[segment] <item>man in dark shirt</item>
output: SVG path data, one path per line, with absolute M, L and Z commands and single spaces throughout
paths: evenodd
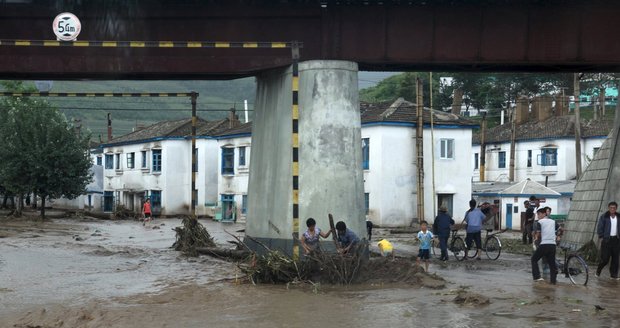
M 448 261 L 448 256 L 447 245 L 451 230 L 451 226 L 455 224 L 455 222 L 450 216 L 447 212 L 447 207 L 443 205 L 439 209 L 439 213 L 435 219 L 433 226 L 433 233 L 438 237 L 440 244 L 441 254 L 440 261 Z
M 530 202 L 526 200 L 524 203 L 524 207 L 526 208 L 525 216 L 524 229 L 523 227 L 522 240 L 523 244 L 532 244 L 532 230 L 534 218 L 534 208 L 535 207 L 531 206 Z
M 343 221 L 336 222 L 336 228 L 338 236 L 338 241 L 340 245 L 339 252 L 344 254 L 350 251 L 352 247 L 353 247 L 359 242 L 359 238 L 357 236 L 352 230 L 348 229 Z

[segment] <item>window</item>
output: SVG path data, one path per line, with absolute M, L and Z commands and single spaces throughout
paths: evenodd
M 532 150 L 528 150 L 527 153 L 527 167 L 530 168 L 532 167 Z
M 246 147 L 239 147 L 239 166 L 245 166 L 246 164 Z
M 234 161 L 234 148 L 222 148 L 222 161 L 221 174 L 226 175 L 230 175 L 234 174 L 234 169 L 233 165 Z
M 369 193 L 365 193 L 364 195 L 365 209 L 365 214 L 368 215 L 369 213 Z
M 440 158 L 443 159 L 454 159 L 454 139 L 441 139 L 440 142 Z
M 114 168 L 113 164 L 113 160 L 114 158 L 112 154 L 106 154 L 105 157 L 105 169 L 112 169 Z
M 557 149 L 555 148 L 544 148 L 541 150 L 540 161 L 540 165 L 543 166 L 557 166 Z
M 97 156 L 96 159 L 96 165 L 102 165 L 102 156 Z
M 116 170 L 120 170 L 121 169 L 120 162 L 120 154 L 116 153 L 118 154 L 115 154 L 115 168 Z
M 152 150 L 152 171 L 155 172 L 161 172 L 162 166 L 162 158 L 161 149 L 156 149 Z
M 368 170 L 369 168 L 369 138 L 363 138 L 362 141 L 362 165 L 364 170 Z
M 142 162 L 141 167 L 143 168 L 147 168 L 147 151 L 141 151 L 142 157 Z
M 132 169 L 135 167 L 135 153 L 133 152 L 127 154 L 127 168 Z
M 500 151 L 498 154 L 498 168 L 506 168 L 506 152 L 504 151 Z
M 242 214 L 246 214 L 247 212 L 248 199 L 247 195 L 242 195 Z
M 478 169 L 479 167 L 479 155 L 480 154 L 476 153 L 474 155 L 474 169 Z
M 594 147 L 593 150 L 593 157 L 596 155 L 600 148 L 601 147 Z

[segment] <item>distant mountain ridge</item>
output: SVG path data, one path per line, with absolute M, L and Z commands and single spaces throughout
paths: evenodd
M 191 117 L 191 102 L 189 98 L 143 97 L 111 98 L 90 97 L 84 98 L 63 97 L 55 98 L 50 98 L 45 99 L 64 112 L 68 120 L 81 120 L 82 128 L 91 131 L 93 141 L 98 141 L 100 135 L 104 141 L 107 137 L 107 113 L 111 113 L 113 136 L 120 136 L 131 132 L 135 126 L 147 126 L 160 121 L 173 120 Z M 236 108 L 239 112 L 239 117 L 243 121 L 243 114 L 244 100 L 248 100 L 248 107 L 252 111 L 255 94 L 255 78 L 245 78 L 236 80 L 222 81 L 54 81 L 50 92 L 98 92 L 139 93 L 182 93 L 194 91 L 200 93 L 197 102 L 198 116 L 207 120 L 213 120 L 225 118 L 230 108 Z

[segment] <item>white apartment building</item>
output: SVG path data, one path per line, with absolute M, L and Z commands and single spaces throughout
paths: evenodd
M 160 122 L 148 127 L 114 139 L 102 145 L 103 166 L 104 212 L 112 212 L 116 206 L 121 205 L 130 210 L 138 212 L 147 197 L 151 199 L 153 213 L 157 216 L 189 214 L 191 210 L 191 184 L 192 172 L 191 133 L 191 119 Z M 210 122 L 199 120 L 197 126 L 197 151 L 196 186 L 195 193 L 197 194 L 196 215 L 206 215 L 209 206 L 217 202 L 217 168 L 214 162 L 217 151 L 217 142 L 212 138 L 212 134 L 230 127 L 229 119 Z
M 415 105 L 401 98 L 392 103 L 378 104 L 362 104 L 362 139 L 365 199 L 368 219 L 375 224 L 383 226 L 409 226 L 413 221 L 418 219 L 417 208 L 417 172 L 416 133 L 417 118 Z M 460 219 L 468 208 L 468 203 L 471 198 L 471 146 L 472 130 L 476 124 L 460 116 L 444 112 L 435 111 L 433 118 L 433 129 L 431 129 L 431 111 L 425 108 L 423 117 L 424 127 L 423 131 L 424 219 L 432 223 L 439 207 L 444 204 L 455 219 Z
M 563 181 L 576 179 L 576 158 L 575 151 L 576 147 L 574 127 L 574 115 L 564 115 L 550 118 L 543 121 L 529 121 L 525 123 L 515 125 L 514 182 L 530 179 L 534 181 Z M 485 139 L 486 149 L 485 182 L 509 182 L 510 170 L 510 156 L 512 124 L 505 124 L 487 130 Z M 613 122 L 607 121 L 594 121 L 581 123 L 581 154 L 580 158 L 582 169 L 585 169 L 610 132 Z M 473 182 L 480 182 L 480 155 L 481 149 L 479 132 L 473 138 L 472 155 L 471 160 L 473 164 Z

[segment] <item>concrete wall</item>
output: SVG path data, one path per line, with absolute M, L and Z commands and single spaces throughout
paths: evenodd
M 216 203 L 218 199 L 218 179 L 220 168 L 218 160 L 217 162 L 219 149 L 217 140 L 208 138 L 209 139 L 199 139 L 195 142 L 198 149 L 198 172 L 196 178 L 196 186 L 198 190 L 198 202 L 196 208 L 196 215 L 205 215 L 207 206 Z M 191 143 L 191 140 L 187 142 Z
M 299 64 L 299 215 L 300 219 L 299 232 L 305 231 L 305 220 L 309 217 L 315 217 L 320 228 L 327 229 L 327 214 L 332 213 L 336 220 L 344 220 L 350 228 L 361 236 L 365 229 L 363 210 L 363 179 L 361 167 L 361 137 L 356 64 L 342 61 L 312 61 Z M 292 119 L 291 70 L 273 70 L 258 77 L 257 98 L 255 104 L 255 110 L 249 183 L 248 212 L 246 228 L 247 235 L 279 243 L 278 247 L 290 252 L 293 231 L 292 212 Z

